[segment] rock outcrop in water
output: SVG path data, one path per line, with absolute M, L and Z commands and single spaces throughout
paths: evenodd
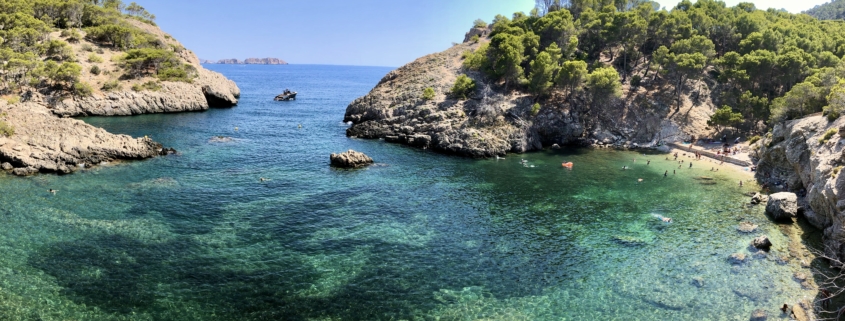
M 838 131 L 845 123 L 845 117 L 830 123 L 824 116 L 813 116 L 791 121 L 776 125 L 771 134 L 759 141 L 754 147 L 759 160 L 756 175 L 757 180 L 770 187 L 784 189 L 797 192 L 797 204 L 803 208 L 798 214 L 806 218 L 810 224 L 824 231 L 824 246 L 827 256 L 841 260 L 845 259 L 845 247 L 842 240 L 845 240 L 845 176 L 840 173 L 845 163 L 845 145 L 838 134 L 829 135 L 825 140 L 825 133 L 830 130 Z
M 698 103 L 683 106 L 683 113 L 672 113 L 670 106 L 672 99 L 648 92 L 641 88 L 623 87 L 625 98 L 605 105 L 589 107 L 584 97 L 579 95 L 570 99 L 559 93 L 542 102 L 539 110 L 532 110 L 536 97 L 522 92 L 509 90 L 502 84 L 492 82 L 479 72 L 465 70 L 462 66 L 462 55 L 464 51 L 476 49 L 488 39 L 482 38 L 479 43 L 470 42 L 469 37 L 488 34 L 474 28 L 468 35 L 468 42 L 454 46 L 442 52 L 428 55 L 388 73 L 368 94 L 353 101 L 347 108 L 344 121 L 354 123 L 347 131 L 348 136 L 367 138 L 382 138 L 389 141 L 470 157 L 490 157 L 511 152 L 521 153 L 554 145 L 590 144 L 645 147 L 687 139 L 694 133 L 705 128 L 712 106 L 707 92 L 702 93 Z M 478 88 L 465 100 L 459 100 L 449 95 L 451 87 L 460 74 L 466 74 L 476 82 Z M 431 100 L 421 97 L 426 88 L 434 88 L 435 95 Z
M 153 157 L 162 153 L 163 149 L 161 145 L 148 138 L 133 138 L 129 136 L 113 134 L 75 119 L 54 117 L 45 106 L 33 103 L 23 103 L 11 105 L 0 106 L 3 121 L 14 124 L 14 134 L 9 137 L 0 136 L 0 162 L 2 169 L 17 175 L 29 175 L 41 172 L 70 173 L 80 168 L 118 159 L 139 159 Z
M 769 195 L 765 211 L 775 220 L 783 221 L 786 220 L 790 220 L 798 215 L 798 206 L 796 194 L 788 192 L 781 192 Z
M 330 161 L 332 166 L 343 168 L 358 168 L 366 166 L 373 163 L 373 159 L 363 153 L 355 151 L 350 149 L 346 152 L 334 154 L 336 153 L 330 154 Z

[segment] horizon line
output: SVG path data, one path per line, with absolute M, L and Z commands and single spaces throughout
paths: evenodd
M 275 64 L 243 64 L 245 63 L 237 64 L 230 64 L 210 63 L 206 63 L 200 62 L 201 65 L 255 65 L 272 66 L 295 65 L 308 65 L 331 66 L 336 66 L 359 67 L 371 67 L 394 68 L 400 68 L 396 66 L 387 66 L 365 65 L 348 65 L 342 64 L 320 63 L 297 63 Z

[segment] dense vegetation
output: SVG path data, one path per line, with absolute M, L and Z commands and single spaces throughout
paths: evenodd
M 818 5 L 811 9 L 806 11 L 805 13 L 814 17 L 820 20 L 838 20 L 845 19 L 845 0 L 833 0 L 833 1 L 820 5 Z
M 621 83 L 644 87 L 648 94 L 664 94 L 671 97 L 671 108 L 678 110 L 683 101 L 682 92 L 689 92 L 693 98 L 701 91 L 701 79 L 714 80 L 711 99 L 722 107 L 712 121 L 713 126 L 738 126 L 753 130 L 763 129 L 761 125 L 826 110 L 831 118 L 837 118 L 845 109 L 845 24 L 817 20 L 805 14 L 792 14 L 777 10 L 759 10 L 747 2 L 729 8 L 720 0 L 682 1 L 670 11 L 660 9 L 656 2 L 636 0 L 537 0 L 538 5 L 529 15 L 518 11 L 511 18 L 497 15 L 490 26 L 490 39 L 473 52 L 464 52 L 464 69 L 481 71 L 489 78 L 508 88 L 528 91 L 540 100 L 555 94 L 581 95 L 594 104 L 608 104 L 610 99 L 621 96 Z
M 83 59 L 90 63 L 100 63 L 104 60 L 95 53 L 77 55 L 71 45 L 85 39 L 100 47 L 97 51 L 102 54 L 103 48 L 127 52 L 115 59 L 126 71 L 122 78 L 134 78 L 146 76 L 154 76 L 162 80 L 189 81 L 194 77 L 195 70 L 175 57 L 181 49 L 167 44 L 156 36 L 132 25 L 126 19 L 135 19 L 153 25 L 154 16 L 134 2 L 126 6 L 119 0 L 0 0 L 0 95 L 12 95 L 33 89 L 41 92 L 87 95 L 92 92 L 91 86 L 80 79 L 84 74 L 99 75 L 103 70 L 95 65 L 83 71 L 77 59 Z M 81 46 L 83 51 L 95 51 L 88 43 Z M 104 86 L 110 91 L 118 87 L 112 82 Z

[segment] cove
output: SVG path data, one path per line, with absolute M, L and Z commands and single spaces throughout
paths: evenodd
M 236 81 L 243 92 L 239 107 L 202 112 L 84 119 L 111 132 L 150 137 L 179 151 L 179 155 L 99 166 L 66 176 L 40 175 L 24 178 L 0 176 L 0 312 L 0 319 L 161 320 L 374 320 L 378 319 L 639 320 L 746 320 L 754 309 L 766 309 L 771 319 L 785 318 L 776 307 L 816 295 L 793 279 L 795 272 L 809 273 L 797 259 L 787 260 L 790 241 L 802 241 L 799 231 L 769 222 L 761 207 L 749 207 L 747 193 L 759 189 L 754 183 L 739 187 L 737 181 L 747 177 L 730 171 L 710 172 L 711 163 L 678 164 L 662 154 L 594 149 L 561 149 L 482 160 L 459 158 L 372 140 L 345 138 L 346 124 L 341 122 L 346 105 L 372 88 L 389 68 L 297 65 L 281 66 L 208 66 Z M 363 170 L 339 170 L 328 167 L 328 154 L 352 148 L 370 155 L 378 164 Z M 752 237 L 767 234 L 775 245 L 768 255 L 755 254 L 747 247 Z M 274 102 L 271 98 L 286 86 L 300 93 L 295 102 Z M 744 220 L 760 225 L 756 233 L 740 234 L 735 227 Z M 747 253 L 747 263 L 735 265 L 727 261 L 729 254 Z M 655 214 L 674 218 L 671 224 L 660 222 Z M 575 163 L 571 172 L 560 166 L 565 160 Z M 231 141 L 213 141 L 214 136 L 232 137 Z

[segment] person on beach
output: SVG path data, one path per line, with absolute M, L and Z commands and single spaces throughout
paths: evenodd
M 694 164 L 690 163 L 689 164 L 689 168 L 692 168 L 692 165 Z
M 650 165 L 650 160 L 647 160 L 647 165 Z
M 743 186 L 743 182 L 741 179 L 739 182 L 739 186 L 742 187 Z
M 673 169 L 673 175 L 677 174 L 676 173 L 675 169 L 674 171 Z

